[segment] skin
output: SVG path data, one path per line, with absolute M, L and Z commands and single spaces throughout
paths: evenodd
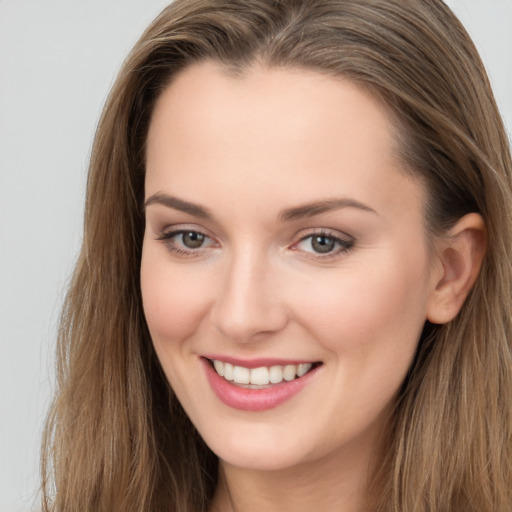
M 141 270 L 144 311 L 158 357 L 174 391 L 203 438 L 220 459 L 220 480 L 212 510 L 358 511 L 362 506 L 368 475 L 397 392 L 412 361 L 425 320 L 439 313 L 439 290 L 447 269 L 427 238 L 423 213 L 427 194 L 420 183 L 400 169 L 389 119 L 384 107 L 350 82 L 302 70 L 255 67 L 236 77 L 214 63 L 201 63 L 184 70 L 163 93 L 155 108 L 148 136 L 146 185 L 146 225 Z M 276 408 L 258 412 L 237 411 L 221 402 L 213 392 L 205 376 L 201 355 L 214 353 L 245 359 L 267 357 L 322 362 L 314 377 L 298 394 Z M 300 218 L 282 219 L 283 210 L 342 197 L 362 206 L 345 206 Z M 180 228 L 206 235 L 204 244 L 196 249 L 184 248 L 182 236 L 160 240 Z M 310 236 L 316 232 L 343 240 L 328 255 L 316 253 Z M 211 217 L 158 202 L 154 194 L 165 194 L 207 209 Z

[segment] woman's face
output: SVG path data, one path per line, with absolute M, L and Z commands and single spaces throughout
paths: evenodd
M 425 195 L 422 186 L 399 168 L 388 114 L 374 99 L 347 81 L 302 70 L 252 68 L 239 77 L 209 62 L 187 68 L 166 90 L 157 103 L 149 130 L 145 190 L 147 219 L 142 258 L 141 279 L 144 310 L 157 355 L 173 390 L 205 441 L 220 458 L 231 465 L 256 469 L 282 469 L 330 458 L 355 464 L 367 463 L 413 357 L 428 312 L 429 302 L 439 271 L 428 249 L 423 214 Z

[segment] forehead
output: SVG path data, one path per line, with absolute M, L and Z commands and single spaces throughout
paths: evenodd
M 364 202 L 373 201 L 378 208 L 380 200 L 387 201 L 399 182 L 412 181 L 402 170 L 395 151 L 394 129 L 386 108 L 366 92 L 349 81 L 310 71 L 295 69 L 270 69 L 256 65 L 240 75 L 233 75 L 218 64 L 207 62 L 192 66 L 179 74 L 161 96 L 156 105 L 148 134 L 147 155 L 146 196 L 161 191 L 173 192 L 175 187 L 188 196 L 210 198 L 223 183 L 223 199 L 233 198 L 232 194 L 253 196 L 259 192 L 267 196 L 274 191 L 284 201 L 282 193 L 300 203 L 320 197 L 348 195 Z
M 171 135 L 185 134 L 188 129 L 197 138 L 203 137 L 216 143 L 225 142 L 221 139 L 225 132 L 239 127 L 237 142 L 244 136 L 255 141 L 265 135 L 254 130 L 257 126 L 267 124 L 267 139 L 284 141 L 284 138 L 300 140 L 312 136 L 308 129 L 314 124 L 323 128 L 318 135 L 328 143 L 335 139 L 337 146 L 343 140 L 350 142 L 358 138 L 360 142 L 373 142 L 387 151 L 395 145 L 392 136 L 393 126 L 385 108 L 360 87 L 341 77 L 337 78 L 311 70 L 290 68 L 271 68 L 261 65 L 254 65 L 240 73 L 234 73 L 228 68 L 215 62 L 208 61 L 192 65 L 177 75 L 159 98 L 153 113 L 149 136 L 150 143 L 158 129 L 164 129 Z M 348 129 L 338 134 L 327 131 L 328 124 L 340 131 L 339 119 L 343 120 Z

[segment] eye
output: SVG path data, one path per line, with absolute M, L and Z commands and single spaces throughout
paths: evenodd
M 330 252 L 335 249 L 337 241 L 333 238 L 335 237 L 331 237 L 323 235 L 315 235 L 310 237 L 309 243 L 314 251 L 321 254 L 325 254 Z
M 175 235 L 176 239 L 180 241 L 181 244 L 189 249 L 195 249 L 199 248 L 204 244 L 207 237 L 203 234 L 198 232 L 191 231 L 187 231 L 179 234 L 180 235 Z
M 292 248 L 316 255 L 320 257 L 325 256 L 331 256 L 346 252 L 354 246 L 354 240 L 349 238 L 342 238 L 333 234 L 322 232 L 317 233 L 311 233 L 301 238 L 301 240 Z
M 215 245 L 214 240 L 206 234 L 199 231 L 186 229 L 180 229 L 163 233 L 157 240 L 161 240 L 169 251 L 182 255 L 195 255 L 201 250 L 209 248 Z

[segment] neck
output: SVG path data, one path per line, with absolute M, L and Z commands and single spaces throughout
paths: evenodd
M 236 467 L 220 460 L 218 486 L 210 512 L 254 512 L 264 510 L 268 512 L 309 512 L 313 510 L 321 510 L 325 512 L 363 512 L 367 491 L 373 450 L 363 455 L 359 450 L 355 458 L 355 453 L 330 453 L 327 457 L 311 462 L 299 464 L 291 468 L 270 471 Z

